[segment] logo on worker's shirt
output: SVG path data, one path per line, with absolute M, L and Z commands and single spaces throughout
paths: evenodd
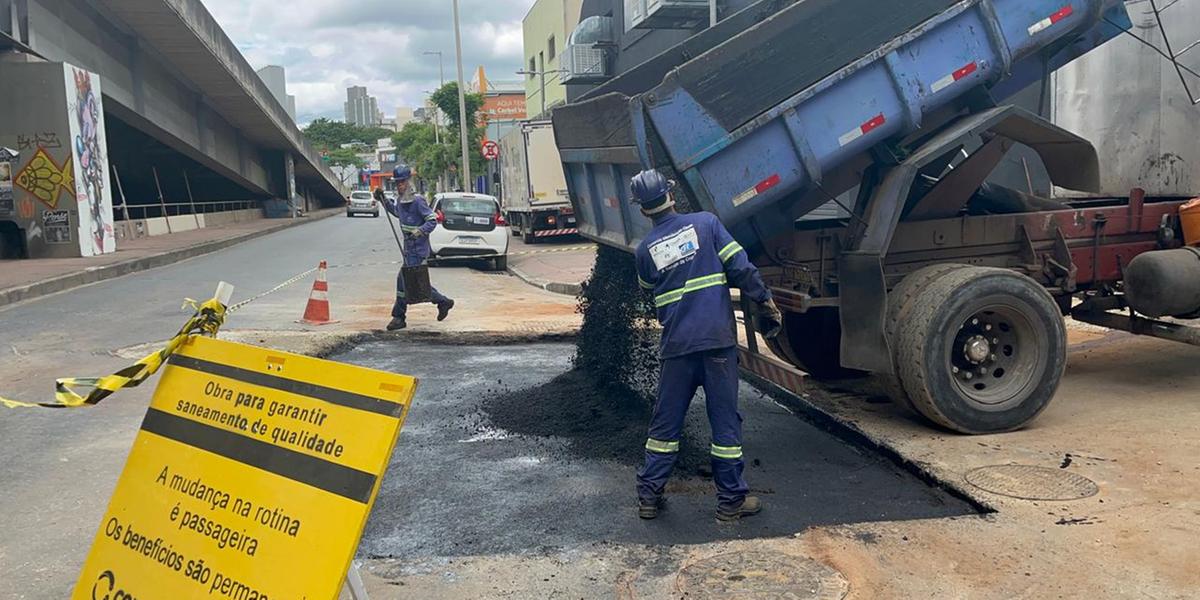
M 649 247 L 649 252 L 657 270 L 663 272 L 690 258 L 695 255 L 699 248 L 698 235 L 693 225 L 689 225 L 671 235 L 656 242 Z

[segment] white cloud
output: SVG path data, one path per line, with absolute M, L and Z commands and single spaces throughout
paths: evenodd
M 346 86 L 363 85 L 379 100 L 380 109 L 390 116 L 397 106 L 422 106 L 424 95 L 439 85 L 438 57 L 422 55 L 426 51 L 442 51 L 446 78 L 450 82 L 456 77 L 451 3 L 446 0 L 291 0 L 282 4 L 276 0 L 203 0 L 206 6 L 254 68 L 276 63 L 286 68 L 289 92 L 297 96 L 298 120 L 303 123 L 322 116 L 341 120 Z M 535 0 L 460 0 L 464 77 L 472 80 L 478 65 L 483 65 L 492 80 L 515 79 L 514 72 L 522 67 L 521 20 Z

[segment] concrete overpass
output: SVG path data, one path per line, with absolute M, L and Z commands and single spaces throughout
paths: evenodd
M 120 168 L 120 178 L 132 205 L 158 203 L 155 185 L 161 185 L 170 201 L 184 197 L 182 180 L 175 171 L 154 184 L 147 164 L 173 165 L 189 172 L 197 202 L 236 198 L 289 198 L 293 185 L 297 197 L 311 206 L 340 204 L 344 197 L 339 183 L 267 88 L 199 0 L 0 0 L 0 57 L 0 61 L 62 61 L 97 73 L 101 79 L 111 161 Z

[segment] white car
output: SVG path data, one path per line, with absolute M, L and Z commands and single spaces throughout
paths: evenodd
M 375 201 L 371 192 L 367 191 L 352 191 L 347 200 L 346 213 L 348 217 L 352 217 L 358 214 L 369 214 L 373 217 L 378 218 L 380 209 L 378 205 Z
M 498 200 L 491 195 L 456 192 L 436 195 L 432 206 L 439 222 L 429 237 L 433 255 L 439 257 L 488 257 L 496 270 L 506 270 L 509 235 L 507 224 L 501 213 Z

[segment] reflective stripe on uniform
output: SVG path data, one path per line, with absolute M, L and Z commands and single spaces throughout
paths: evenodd
M 743 249 L 738 242 L 734 241 L 726 245 L 718 254 L 720 260 L 724 263 L 734 256 Z
M 719 446 L 712 443 L 710 451 L 712 455 L 718 458 L 729 459 L 738 459 L 743 457 L 742 446 Z
M 654 285 L 649 283 L 645 281 L 638 275 L 638 282 L 641 287 L 648 290 L 653 290 Z
M 727 281 L 725 273 L 719 273 L 703 277 L 691 279 L 686 282 L 684 287 L 669 291 L 655 297 L 655 306 L 659 308 L 681 300 L 685 294 L 693 292 L 710 287 L 725 285 Z
M 433 221 L 437 220 L 437 218 L 435 214 L 431 213 L 425 217 L 425 221 Z
M 401 224 L 402 231 L 407 232 L 414 232 L 420 229 L 420 226 L 412 226 Z
M 679 441 L 665 441 L 649 438 L 646 443 L 645 448 L 649 451 L 659 453 L 677 453 L 679 450 Z

